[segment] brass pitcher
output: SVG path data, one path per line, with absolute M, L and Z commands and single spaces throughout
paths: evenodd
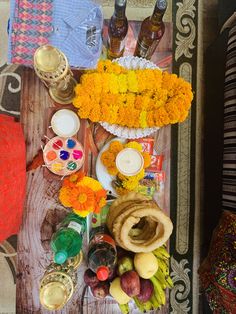
M 55 263 L 52 263 L 48 266 L 40 283 L 40 301 L 43 307 L 49 310 L 57 310 L 63 308 L 72 296 L 77 284 L 77 270 L 83 259 L 82 252 L 73 258 L 69 259 L 66 263 L 60 265 Z
M 67 104 L 71 103 L 75 95 L 74 93 L 74 89 L 77 83 L 75 79 L 73 78 L 73 74 L 69 66 L 67 58 L 59 49 L 50 45 L 43 45 L 38 48 L 35 52 L 34 57 L 34 68 L 37 75 L 44 83 L 49 89 L 49 93 L 52 99 L 56 102 L 60 104 Z

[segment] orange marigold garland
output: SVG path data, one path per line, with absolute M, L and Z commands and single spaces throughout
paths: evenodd
M 113 124 L 117 124 L 123 126 L 144 128 L 157 126 L 158 127 L 183 121 L 187 118 L 193 96 L 191 89 L 191 84 L 173 74 L 156 69 L 145 69 L 129 70 L 109 60 L 100 60 L 96 70 L 91 70 L 82 75 L 80 84 L 76 86 L 75 91 L 76 95 L 73 101 L 73 105 L 78 108 L 78 115 L 82 118 L 87 118 L 94 122 L 104 121 Z
M 62 204 L 66 207 L 70 207 L 77 214 L 82 217 L 86 217 L 90 213 L 94 212 L 95 213 L 99 213 L 101 208 L 106 204 L 106 190 L 103 189 L 100 183 L 96 180 L 92 178 L 88 177 L 82 172 L 78 172 L 67 177 L 69 178 L 64 179 L 62 187 L 59 192 L 59 199 Z

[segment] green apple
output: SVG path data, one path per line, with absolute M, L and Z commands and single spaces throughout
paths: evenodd
M 126 256 L 122 257 L 122 258 L 118 260 L 118 269 L 117 271 L 119 276 L 120 276 L 126 272 L 134 269 L 134 265 L 133 260 L 131 257 Z

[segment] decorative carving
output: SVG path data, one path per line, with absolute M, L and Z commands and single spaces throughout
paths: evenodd
M 178 176 L 177 191 L 178 195 L 177 202 L 177 211 L 176 234 L 176 251 L 180 254 L 185 254 L 188 252 L 189 244 L 189 224 L 190 202 L 190 159 L 191 137 L 191 110 L 189 116 L 185 121 L 185 122 L 178 125 L 178 138 L 179 143 L 178 148 Z M 179 75 L 186 80 L 191 83 L 192 77 L 192 68 L 190 64 L 185 62 L 180 65 L 179 71 Z
M 177 313 L 188 313 L 190 310 L 188 296 L 190 292 L 190 279 L 188 274 L 191 270 L 185 266 L 189 263 L 186 259 L 182 259 L 179 263 L 172 257 L 171 258 L 171 269 L 172 267 L 171 277 L 173 281 L 174 285 L 173 289 L 170 292 L 170 302 L 172 309 L 170 313 L 176 314 Z
M 195 5 L 195 0 L 183 0 L 183 2 L 177 2 L 178 10 L 177 8 L 176 19 L 176 26 L 179 32 L 177 32 L 176 36 L 176 40 L 175 42 L 177 46 L 175 52 L 175 58 L 176 62 L 183 54 L 186 58 L 191 58 L 193 54 L 193 53 L 189 50 L 194 49 L 195 45 L 193 43 L 195 39 L 196 35 L 196 27 L 194 23 L 195 13 L 196 7 L 195 9 L 194 3 Z
M 9 92 L 14 93 L 16 93 L 20 91 L 21 89 L 21 78 L 19 74 L 11 72 L 6 72 L 8 73 L 2 73 L 0 74 L 0 78 L 9 76 L 13 77 L 17 80 L 18 86 L 14 88 L 12 85 L 12 82 L 9 83 L 7 87 L 8 87 Z M 19 111 L 8 110 L 3 107 L 1 101 L 0 104 L 0 109 L 1 111 L 6 112 L 10 114 L 16 115 L 20 115 Z M 0 98 L 1 100 L 1 96 Z M 4 85 L 5 87 L 5 84 Z
M 192 68 L 191 64 L 187 62 L 184 62 L 180 65 L 179 70 L 179 76 L 181 77 L 190 83 L 192 82 Z

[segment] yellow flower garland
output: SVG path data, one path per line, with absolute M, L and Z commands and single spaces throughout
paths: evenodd
M 78 108 L 78 115 L 82 118 L 87 118 L 94 122 L 104 121 L 113 124 L 117 124 L 122 126 L 146 128 L 155 126 L 160 127 L 166 125 L 184 121 L 188 115 L 193 97 L 190 84 L 181 78 L 167 72 L 163 72 L 158 69 L 148 69 L 128 70 L 119 65 L 108 60 L 103 61 L 99 61 L 97 69 L 88 71 L 81 76 L 81 83 L 76 86 L 75 91 L 76 95 L 73 101 L 73 105 Z
M 142 146 L 140 143 L 133 141 L 126 143 L 128 144 L 123 144 L 118 141 L 114 141 L 110 143 L 110 144 L 108 149 L 101 154 L 101 160 L 110 175 L 117 176 L 118 180 L 121 181 L 121 186 L 116 186 L 115 188 L 117 193 L 120 195 L 127 193 L 134 190 L 138 187 L 139 181 L 144 178 L 145 174 L 144 169 L 150 166 L 151 160 L 151 156 L 146 152 L 142 152 Z M 126 176 L 120 173 L 116 167 L 116 163 L 115 162 L 117 154 L 124 148 L 133 148 L 139 151 L 142 155 L 144 159 L 144 167 L 137 175 L 133 176 Z

